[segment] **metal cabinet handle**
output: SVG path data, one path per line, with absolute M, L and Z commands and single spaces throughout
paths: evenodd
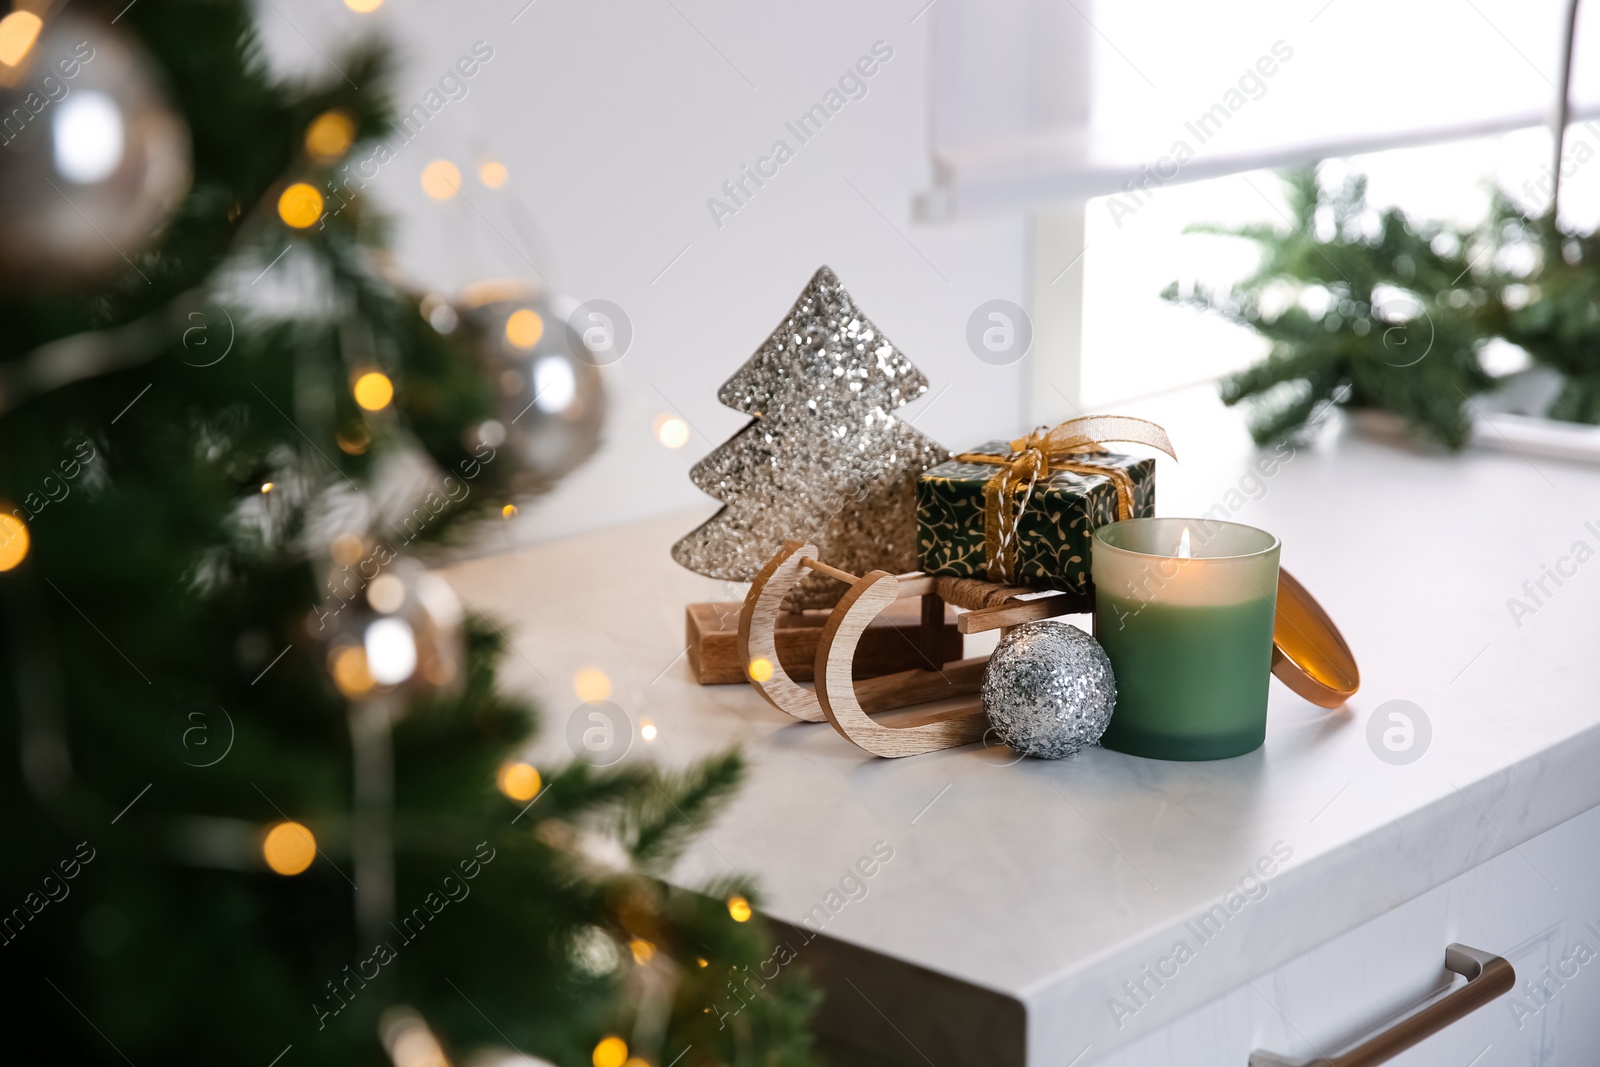
M 1459 944 L 1450 944 L 1445 951 L 1446 969 L 1469 979 L 1466 984 L 1332 1058 L 1320 1054 L 1304 1059 L 1289 1059 L 1273 1053 L 1257 1050 L 1250 1055 L 1247 1067 L 1370 1067 L 1384 1062 L 1462 1018 L 1513 988 L 1516 976 L 1512 965 L 1501 956 Z

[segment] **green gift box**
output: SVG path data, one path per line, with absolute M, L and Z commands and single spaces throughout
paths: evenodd
M 1111 475 L 1054 469 L 1039 476 L 1016 520 L 1013 565 L 1008 584 L 1086 593 L 1090 587 L 1090 545 L 1095 528 L 1118 520 L 1118 493 Z M 995 464 L 954 459 L 925 471 L 917 486 L 918 539 L 922 570 L 931 574 L 992 580 L 987 547 L 985 487 L 1001 468 L 999 461 L 1012 453 L 1012 443 L 994 440 L 971 451 L 996 456 Z M 1053 467 L 1062 462 L 1111 468 L 1126 472 L 1132 490 L 1132 517 L 1150 517 L 1154 511 L 1154 460 L 1107 452 L 1056 455 Z

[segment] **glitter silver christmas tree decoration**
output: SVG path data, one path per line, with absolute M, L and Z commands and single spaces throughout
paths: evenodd
M 892 413 L 928 389 L 923 373 L 862 313 L 828 266 L 815 272 L 784 321 L 719 391 L 719 402 L 754 417 L 740 432 L 693 467 L 690 480 L 725 505 L 715 516 L 673 546 L 673 557 L 685 567 L 713 578 L 749 581 L 785 540 L 809 540 L 828 563 L 860 575 L 877 568 L 899 573 L 917 568 L 916 478 L 922 471 L 947 459 L 949 451 Z M 790 596 L 793 607 L 833 604 L 845 589 L 840 583 L 813 574 Z

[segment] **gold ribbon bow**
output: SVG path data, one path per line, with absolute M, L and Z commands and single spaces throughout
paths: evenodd
M 1038 479 L 1056 472 L 1106 476 L 1118 495 L 1118 519 L 1132 518 L 1134 489 L 1131 476 L 1124 469 L 1074 458 L 1105 451 L 1101 444 L 1112 441 L 1145 444 L 1177 458 L 1163 427 L 1147 420 L 1123 416 L 1092 416 L 1068 420 L 1048 430 L 1042 427 L 1026 437 L 1011 441 L 1009 454 L 970 452 L 956 455 L 958 461 L 995 465 L 1000 468 L 985 482 L 985 549 L 989 581 L 1006 584 L 1014 583 L 1017 566 L 1016 533 Z

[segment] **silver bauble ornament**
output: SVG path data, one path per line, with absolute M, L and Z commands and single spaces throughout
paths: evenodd
M 982 704 L 999 739 L 1022 754 L 1049 759 L 1068 757 L 1097 742 L 1109 723 L 1116 700 L 1116 686 L 1109 657 L 1093 637 L 1074 626 L 1052 621 L 1036 621 L 1015 626 L 1003 637 L 986 667 L 981 692 Z
M 94 281 L 130 265 L 173 214 L 189 188 L 192 173 L 190 138 L 186 123 L 172 109 L 152 60 L 128 33 L 95 17 L 68 10 L 42 18 L 20 9 L 7 16 L 8 29 L 0 59 L 0 235 L 0 285 L 32 291 L 59 290 Z M 39 31 L 26 48 L 23 44 L 36 25 Z
M 500 394 L 500 415 L 476 428 L 477 441 L 498 448 L 503 441 L 515 455 L 520 472 L 512 484 L 521 492 L 540 493 L 593 454 L 600 442 L 605 403 L 601 372 L 587 351 L 566 323 L 578 303 L 524 282 L 485 282 L 469 288 L 458 305 L 459 315 L 477 335 L 483 367 Z
M 466 648 L 462 606 L 448 581 L 411 560 L 393 560 L 386 545 L 371 550 L 352 535 L 343 535 L 335 544 L 335 555 L 354 560 L 342 566 L 334 564 L 323 604 L 307 625 L 312 634 L 326 644 L 326 666 L 339 691 L 351 699 L 386 693 L 425 694 L 453 690 L 464 678 Z

